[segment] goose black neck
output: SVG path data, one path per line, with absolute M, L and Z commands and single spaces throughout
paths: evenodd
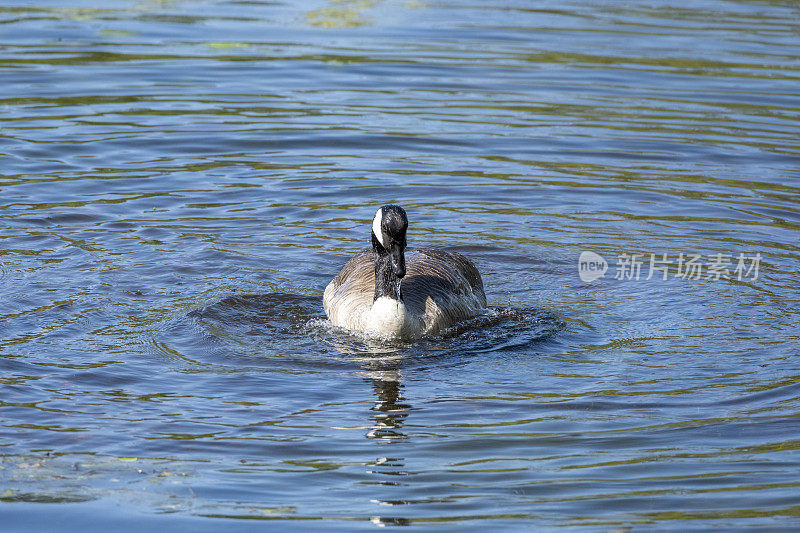
M 402 294 L 400 288 L 400 278 L 396 273 L 397 267 L 397 258 L 393 261 L 392 254 L 381 245 L 373 235 L 372 239 L 374 260 L 375 280 L 375 286 L 374 301 L 381 297 L 388 297 L 402 302 Z M 404 253 L 401 249 L 399 252 L 403 265 L 402 269 L 404 274 Z M 396 250 L 393 255 L 399 255 Z

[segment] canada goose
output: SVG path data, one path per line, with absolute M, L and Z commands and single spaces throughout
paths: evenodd
M 322 304 L 332 325 L 381 337 L 416 338 L 445 329 L 462 320 L 473 317 L 486 307 L 486 299 L 480 274 L 472 262 L 461 254 L 438 249 L 419 249 L 405 253 L 408 222 L 406 212 L 398 205 L 386 205 L 377 210 L 372 224 L 371 249 L 367 249 L 350 259 L 325 289 Z

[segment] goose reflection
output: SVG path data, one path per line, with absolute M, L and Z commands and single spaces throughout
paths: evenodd
M 345 334 L 337 334 L 326 337 L 326 342 L 333 346 L 343 355 L 358 365 L 356 375 L 372 386 L 375 397 L 375 404 L 369 409 L 372 413 L 372 420 L 368 425 L 367 438 L 385 442 L 409 438 L 401 429 L 412 407 L 403 398 L 403 380 L 401 367 L 407 355 L 403 347 Z
M 374 422 L 366 435 L 367 438 L 385 441 L 393 441 L 397 439 L 404 439 L 408 436 L 402 432 L 402 427 L 411 407 L 404 402 L 402 376 L 399 366 L 400 362 L 400 357 L 382 357 L 366 360 L 362 366 L 363 379 L 372 386 L 376 399 L 375 404 L 370 409 L 373 413 L 372 417 Z

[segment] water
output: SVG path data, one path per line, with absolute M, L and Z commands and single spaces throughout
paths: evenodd
M 349 531 L 401 524 L 442 531 L 552 529 L 590 530 L 787 529 L 800 526 L 800 487 L 797 425 L 800 403 L 798 260 L 800 256 L 800 11 L 794 2 L 716 0 L 677 5 L 664 2 L 403 1 L 273 2 L 179 1 L 33 2 L 11 0 L 0 6 L 0 288 L 0 515 L 9 530 L 167 527 L 171 530 L 281 528 Z M 396 346 L 366 341 L 326 326 L 321 291 L 350 255 L 367 245 L 373 211 L 387 201 L 403 204 L 410 216 L 410 246 L 446 246 L 473 257 L 484 277 L 491 313 L 444 336 Z M 588 283 L 579 278 L 578 258 L 584 250 L 600 255 L 609 265 L 604 277 Z M 676 276 L 696 254 L 703 272 Z M 641 271 L 627 270 L 633 253 Z

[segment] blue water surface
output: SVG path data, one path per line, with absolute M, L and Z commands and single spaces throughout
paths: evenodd
M 7 0 L 0 8 L 0 513 L 4 530 L 168 531 L 309 530 L 355 531 L 395 525 L 438 531 L 584 530 L 588 531 L 789 530 L 800 527 L 800 290 L 800 22 L 798 3 L 748 0 L 588 2 L 425 0 L 236 1 L 218 0 Z M 369 244 L 370 221 L 378 205 L 403 204 L 410 218 L 409 245 L 449 247 L 471 257 L 481 270 L 490 308 L 485 315 L 448 333 L 413 343 L 384 344 L 332 329 L 321 310 L 322 290 L 350 256 Z M 591 269 L 578 265 L 583 251 L 599 258 Z

